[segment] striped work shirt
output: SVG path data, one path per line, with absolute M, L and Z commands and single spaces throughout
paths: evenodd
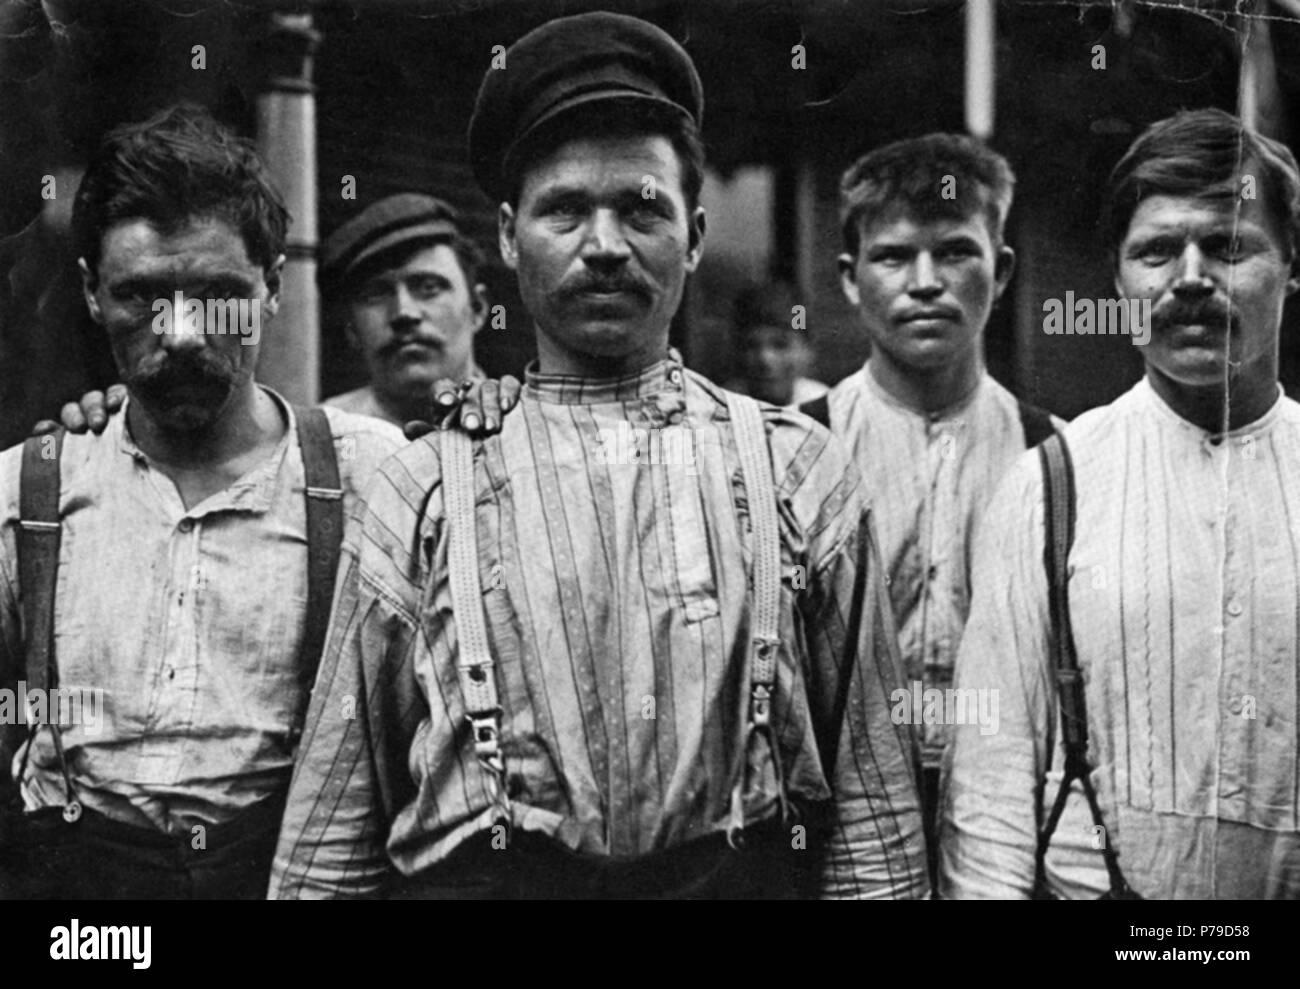
M 497 436 L 475 443 L 476 516 L 485 614 L 503 709 L 503 747 L 514 826 L 595 856 L 630 856 L 661 850 L 727 828 L 732 770 L 749 703 L 741 673 L 751 632 L 746 497 L 724 392 L 671 356 L 628 378 L 604 381 L 528 373 L 520 405 Z M 335 614 L 278 849 L 272 896 L 364 895 L 378 891 L 393 869 L 410 876 L 432 867 L 496 820 L 489 781 L 475 757 L 456 675 L 456 625 L 450 595 L 437 432 L 390 458 L 349 530 Z M 919 896 L 927 890 L 910 729 L 891 724 L 887 698 L 899 679 L 896 644 L 870 535 L 870 516 L 854 469 L 826 431 L 799 414 L 764 406 L 782 529 L 781 649 L 773 723 L 779 734 L 789 794 L 809 802 L 834 801 L 822 887 L 828 895 Z M 776 786 L 765 771 L 745 802 L 750 824 L 777 813 Z M 841 675 L 849 675 L 843 725 L 830 723 Z
M 1070 616 L 1086 686 L 1091 764 L 1109 841 L 1131 886 L 1145 897 L 1300 897 L 1300 775 L 1297 771 L 1297 630 L 1300 619 L 1300 405 L 1282 396 L 1264 417 L 1217 440 L 1176 415 L 1144 380 L 1112 404 L 1085 414 L 1064 429 L 1077 472 L 1078 514 L 1069 585 Z M 975 600 L 958 664 L 958 687 L 999 691 L 999 729 L 990 735 L 967 725 L 955 730 L 942 843 L 946 891 L 957 896 L 1027 896 L 1033 881 L 1035 790 L 1046 774 L 1045 803 L 1055 800 L 1064 752 L 1053 738 L 1056 698 L 1049 663 L 1041 472 L 1036 455 L 1019 461 L 992 503 L 975 561 Z M 1083 791 L 1077 791 L 1053 839 L 1047 874 L 1061 895 L 1095 896 L 1107 889 L 1103 860 Z
M 1026 447 L 1016 398 L 985 372 L 970 396 L 953 406 L 927 415 L 902 404 L 877 383 L 869 363 L 837 385 L 828 396 L 831 429 L 852 450 L 872 505 L 908 682 L 942 690 L 951 687 L 953 668 L 971 603 L 970 567 L 976 529 L 985 507 L 1003 476 Z M 924 765 L 938 768 L 949 729 L 938 718 L 923 717 L 920 732 Z
M 293 766 L 291 722 L 304 698 L 299 672 L 307 593 L 307 534 L 303 466 L 292 408 L 270 392 L 289 427 L 271 455 L 231 485 L 186 509 L 173 481 L 153 466 L 131 437 L 125 411 L 111 417 L 102 435 L 68 435 L 62 448 L 60 504 L 62 523 L 55 620 L 59 687 L 79 699 L 83 712 L 61 735 L 78 795 L 87 806 L 125 824 L 184 834 L 195 824 L 222 824 L 261 799 L 284 795 Z M 16 551 L 21 445 L 0 453 L 0 686 L 14 690 L 20 648 Z M 328 409 L 347 510 L 382 461 L 404 443 L 399 430 L 381 422 Z M 44 729 L 32 744 L 24 793 L 28 808 L 63 805 L 64 783 L 50 732 Z M 12 762 L 15 776 L 22 762 L 21 752 Z

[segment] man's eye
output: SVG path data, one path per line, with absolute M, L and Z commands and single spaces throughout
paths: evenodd
M 892 267 L 896 267 L 905 263 L 906 259 L 902 253 L 898 252 L 883 252 L 872 255 L 870 259 L 872 263 Z
M 631 219 L 637 222 L 655 222 L 663 215 L 661 210 L 656 203 L 648 200 L 641 200 L 632 205 L 628 211 Z
M 1157 242 L 1138 246 L 1132 256 L 1146 264 L 1155 265 L 1166 263 L 1174 256 L 1175 250 L 1172 245 Z
M 1242 260 L 1246 253 L 1245 246 L 1242 240 L 1234 237 L 1226 239 L 1215 245 L 1211 253 L 1230 261 Z
M 972 257 L 977 256 L 978 252 L 967 246 L 954 246 L 952 247 L 942 248 L 936 252 L 936 259 L 942 262 L 952 262 L 964 260 Z
M 413 280 L 408 284 L 412 294 L 422 298 L 432 298 L 441 292 L 443 287 L 442 283 L 438 280 L 433 278 L 422 278 Z
M 570 201 L 558 201 L 549 205 L 545 211 L 547 215 L 564 219 L 570 219 L 578 217 L 581 212 L 581 208 L 576 202 Z

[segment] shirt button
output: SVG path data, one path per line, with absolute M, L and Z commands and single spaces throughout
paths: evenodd
M 189 518 L 185 518 L 180 521 L 178 528 L 181 532 L 188 533 L 193 527 L 193 521 Z
M 1240 616 L 1243 612 L 1243 607 L 1237 598 L 1233 598 L 1228 605 L 1228 611 L 1231 616 Z
M 669 372 L 669 379 L 672 384 L 676 385 L 680 385 L 682 378 L 681 370 L 674 368 Z

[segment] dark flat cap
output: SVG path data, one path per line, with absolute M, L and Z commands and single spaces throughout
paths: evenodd
M 506 51 L 503 67 L 488 69 L 478 94 L 467 137 L 475 179 L 488 195 L 499 202 L 508 195 L 503 167 L 509 155 L 532 131 L 562 115 L 597 101 L 616 100 L 654 105 L 690 117 L 698 127 L 703 117 L 703 96 L 700 78 L 688 54 L 669 34 L 644 20 L 607 12 L 595 12 L 552 20 L 524 36 Z
M 409 241 L 448 239 L 461 232 L 459 214 L 449 203 L 428 195 L 413 193 L 400 193 L 377 201 L 338 227 L 324 243 L 321 254 L 321 279 L 331 281 L 341 281 L 366 261 L 383 252 Z

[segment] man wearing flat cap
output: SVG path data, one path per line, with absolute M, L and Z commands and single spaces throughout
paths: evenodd
M 500 250 L 535 321 L 539 360 L 527 370 L 519 411 L 487 440 L 442 429 L 413 443 L 383 466 L 345 551 L 341 589 L 276 858 L 272 896 L 547 897 L 919 897 L 928 894 L 911 728 L 890 723 L 889 693 L 902 682 L 894 630 L 856 467 L 828 432 L 805 417 L 728 393 L 683 366 L 668 344 L 669 324 L 702 251 L 702 89 L 691 59 L 666 33 L 638 19 L 600 12 L 552 21 L 519 40 L 480 88 L 468 139 L 477 180 L 499 203 Z
M 340 226 L 328 239 L 322 251 L 321 280 L 326 294 L 340 299 L 346 308 L 348 340 L 362 353 L 370 378 L 368 385 L 326 400 L 323 404 L 354 413 L 378 417 L 398 425 L 427 416 L 433 384 L 442 379 L 457 381 L 483 377 L 474 360 L 473 341 L 487 313 L 486 289 L 477 276 L 483 260 L 477 245 L 462 232 L 459 215 L 448 203 L 428 195 L 403 193 L 382 198 Z

